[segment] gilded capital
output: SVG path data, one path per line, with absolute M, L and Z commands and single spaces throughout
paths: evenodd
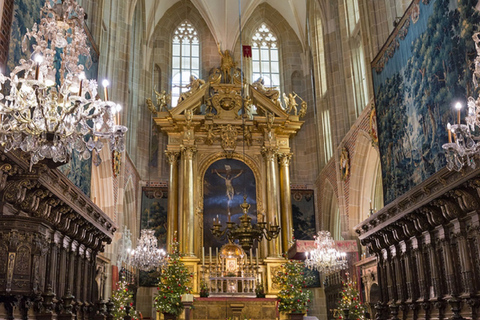
M 170 165 L 174 165 L 177 161 L 178 160 L 179 152 L 175 151 L 165 151 L 166 159 L 166 160 Z
M 274 161 L 278 151 L 278 147 L 264 147 L 266 146 L 262 147 L 262 154 L 264 157 L 266 161 Z
M 292 153 L 282 153 L 278 155 L 279 164 L 283 167 L 287 167 L 291 164 L 290 163 L 292 157 Z
M 181 150 L 184 157 L 188 160 L 192 160 L 194 155 L 197 151 L 197 147 L 195 146 L 182 146 L 182 148 Z

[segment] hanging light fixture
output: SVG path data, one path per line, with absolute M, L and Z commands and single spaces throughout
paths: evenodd
M 449 171 L 453 170 L 460 171 L 466 165 L 474 169 L 477 167 L 474 158 L 480 152 L 480 145 L 478 136 L 472 134 L 476 127 L 480 128 L 480 94 L 476 100 L 473 96 L 468 97 L 467 102 L 468 114 L 465 118 L 465 124 L 461 123 L 460 113 L 462 106 L 460 102 L 456 103 L 455 108 L 457 111 L 457 124 L 447 124 L 448 142 L 441 147 L 444 149 L 447 162 L 446 166 Z M 480 80 L 480 33 L 476 33 L 472 36 L 476 46 L 477 56 L 474 61 L 475 69 L 473 75 L 473 80 L 474 88 L 478 89 L 478 80 Z
M 166 252 L 162 249 L 158 249 L 158 241 L 154 234 L 154 230 L 149 229 L 145 229 L 141 231 L 141 238 L 140 238 L 136 249 L 132 250 L 130 253 L 130 264 L 138 269 L 145 271 L 150 271 L 154 269 L 159 267 L 163 267 L 166 263 Z
M 335 247 L 335 243 L 329 231 L 318 231 L 317 236 L 314 236 L 315 242 L 315 249 L 310 252 L 307 252 L 307 256 L 305 262 L 307 268 L 318 271 L 325 274 L 330 274 L 344 269 L 347 267 L 346 252 L 339 252 Z
M 86 43 L 87 37 L 84 28 L 84 10 L 73 0 L 52 1 L 47 0 L 41 12 L 42 16 L 40 23 L 33 26 L 25 35 L 22 42 L 22 51 L 26 52 L 32 39 L 34 40 L 33 51 L 29 59 L 21 59 L 19 65 L 7 76 L 0 72 L 0 90 L 4 89 L 5 96 L 0 92 L 0 144 L 6 153 L 11 150 L 20 149 L 30 155 L 31 166 L 44 159 L 49 159 L 62 163 L 67 162 L 72 151 L 77 151 L 82 159 L 89 159 L 93 150 L 100 151 L 105 143 L 101 141 L 107 140 L 111 151 L 124 152 L 124 135 L 127 130 L 125 126 L 119 125 L 118 116 L 121 107 L 108 99 L 108 81 L 104 81 L 104 101 L 97 96 L 97 81 L 86 79 L 84 71 L 92 65 L 90 50 Z M 81 57 L 86 61 L 85 65 L 79 62 Z

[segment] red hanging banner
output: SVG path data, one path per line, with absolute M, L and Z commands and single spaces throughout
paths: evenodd
M 243 57 L 246 58 L 252 58 L 252 47 L 249 45 L 244 45 L 242 46 L 243 52 Z

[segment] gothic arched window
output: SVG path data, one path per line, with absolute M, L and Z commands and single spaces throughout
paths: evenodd
M 181 93 L 190 90 L 187 88 L 180 88 L 189 84 L 190 75 L 194 75 L 199 78 L 200 76 L 200 61 L 199 38 L 196 30 L 189 21 L 184 21 L 175 29 L 172 44 L 172 90 L 171 88 L 172 97 L 171 101 L 172 107 L 176 106 Z
M 262 76 L 265 82 L 265 86 L 272 87 L 280 86 L 279 54 L 277 42 L 277 38 L 269 28 L 264 24 L 262 24 L 255 32 L 252 38 L 252 71 L 253 81 L 255 81 Z

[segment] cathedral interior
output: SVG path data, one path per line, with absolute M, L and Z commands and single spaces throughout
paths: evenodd
M 160 273 L 174 247 L 182 255 L 181 262 L 192 275 L 189 284 L 194 307 L 178 315 L 179 319 L 288 319 L 278 308 L 281 287 L 276 276 L 288 259 L 303 261 L 311 280 L 305 290 L 311 293 L 305 318 L 360 320 L 340 309 L 345 282 L 352 281 L 366 310 L 360 319 L 480 319 L 480 181 L 479 170 L 480 89 L 480 0 L 1 0 L 0 7 L 0 319 L 78 320 L 114 318 L 112 297 L 124 280 L 140 319 L 168 319 L 154 307 Z M 330 262 L 320 252 L 320 239 L 329 240 L 336 253 Z

